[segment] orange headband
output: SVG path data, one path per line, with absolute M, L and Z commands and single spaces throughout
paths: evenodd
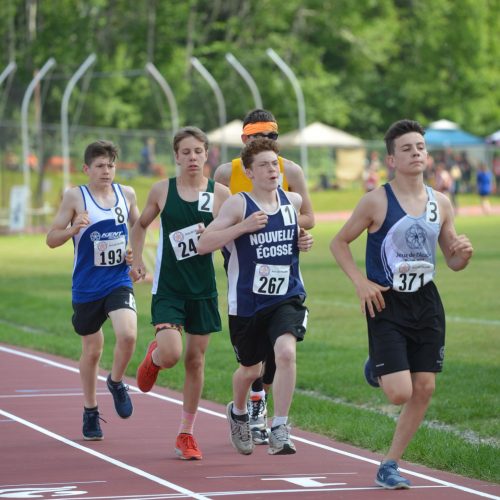
M 243 127 L 243 135 L 253 135 L 258 133 L 269 132 L 278 132 L 278 126 L 276 122 L 258 122 L 254 123 L 249 123 Z

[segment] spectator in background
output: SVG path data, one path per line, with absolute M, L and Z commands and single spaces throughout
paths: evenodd
M 431 179 L 433 179 L 434 174 L 435 162 L 434 158 L 429 152 L 426 161 L 426 168 L 423 174 L 425 183 L 429 183 Z
M 365 192 L 369 192 L 378 187 L 379 181 L 379 170 L 381 163 L 379 159 L 378 151 L 375 150 L 371 152 L 370 158 L 363 174 L 363 179 Z
M 454 206 L 454 193 L 453 180 L 451 174 L 446 170 L 444 162 L 438 162 L 436 165 L 434 177 L 434 189 L 444 194 L 449 198 Z
M 472 166 L 468 159 L 467 154 L 464 150 L 460 155 L 459 160 L 459 166 L 461 170 L 462 176 L 463 188 L 464 192 L 468 193 L 472 192 L 471 182 L 472 178 Z
M 492 189 L 493 179 L 492 172 L 490 171 L 485 163 L 481 162 L 479 165 L 478 171 L 476 176 L 476 180 L 477 190 L 480 197 L 481 202 L 481 206 L 483 213 L 489 215 L 491 212 L 491 207 L 489 197 L 491 195 Z
M 493 172 L 495 179 L 495 186 L 496 184 L 495 192 L 497 196 L 500 196 L 500 155 L 499 153 L 495 153 L 492 164 L 493 164 Z
M 143 175 L 151 175 L 153 171 L 154 158 L 155 142 L 154 138 L 148 138 L 144 140 L 144 145 L 140 152 L 141 158 L 139 165 L 139 173 Z

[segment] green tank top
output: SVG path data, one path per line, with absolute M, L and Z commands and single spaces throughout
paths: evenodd
M 198 238 L 195 231 L 197 225 L 201 222 L 206 226 L 213 220 L 214 181 L 209 178 L 206 192 L 201 192 L 199 201 L 191 202 L 184 201 L 178 194 L 176 178 L 170 178 L 166 204 L 161 214 L 160 236 L 158 245 L 155 272 L 152 291 L 154 295 L 174 296 L 185 299 L 204 299 L 217 297 L 217 293 L 212 254 L 198 255 L 196 248 Z

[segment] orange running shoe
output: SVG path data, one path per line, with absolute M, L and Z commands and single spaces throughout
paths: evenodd
M 202 454 L 198 447 L 197 443 L 193 435 L 186 433 L 180 433 L 177 437 L 176 441 L 176 445 L 175 452 L 181 459 L 186 460 L 202 460 Z
M 148 347 L 147 352 L 145 357 L 139 366 L 137 372 L 136 378 L 139 389 L 143 392 L 149 392 L 155 384 L 160 368 L 154 364 L 152 358 L 152 354 L 153 350 L 157 347 L 157 341 L 153 340 Z

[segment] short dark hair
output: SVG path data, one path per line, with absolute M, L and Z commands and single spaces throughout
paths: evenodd
M 249 112 L 248 112 L 243 121 L 243 126 L 251 123 L 266 122 L 273 122 L 277 123 L 275 118 L 273 114 L 269 111 L 262 109 L 255 109 Z
M 402 119 L 392 124 L 387 131 L 384 138 L 386 145 L 387 153 L 390 155 L 394 154 L 395 149 L 394 144 L 395 140 L 401 136 L 408 133 L 414 132 L 420 133 L 423 137 L 425 135 L 425 131 L 423 127 L 416 121 L 407 119 Z
M 176 154 L 179 148 L 179 143 L 184 139 L 188 137 L 193 137 L 202 142 L 203 142 L 205 150 L 208 151 L 209 143 L 207 135 L 203 131 L 197 127 L 191 126 L 187 126 L 178 130 L 174 137 L 173 142 L 173 148 Z
M 118 158 L 118 147 L 111 142 L 106 140 L 98 140 L 88 145 L 85 150 L 84 155 L 84 163 L 89 166 L 95 158 L 105 156 L 109 158 L 112 163 Z
M 242 163 L 244 167 L 250 169 L 252 163 L 255 156 L 260 153 L 266 151 L 272 151 L 279 155 L 279 150 L 277 141 L 262 137 L 249 142 L 244 146 L 241 152 L 241 157 Z

